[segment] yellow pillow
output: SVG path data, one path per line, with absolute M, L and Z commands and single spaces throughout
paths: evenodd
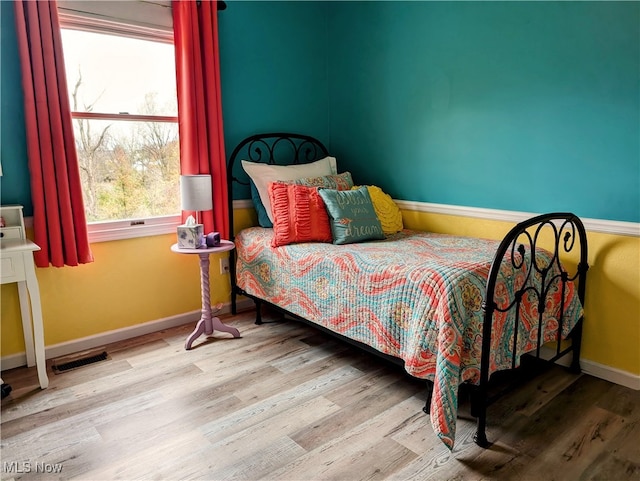
M 380 221 L 383 231 L 385 235 L 393 234 L 403 230 L 403 224 L 401 211 L 389 195 L 383 192 L 381 188 L 376 186 L 366 186 L 372 201 L 376 214 Z M 353 186 L 352 190 L 359 188 L 359 186 Z

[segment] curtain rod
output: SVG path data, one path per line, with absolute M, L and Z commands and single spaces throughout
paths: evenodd
M 226 2 L 223 0 L 217 0 L 216 5 L 217 3 L 217 10 L 220 11 L 226 10 L 227 6 Z M 197 0 L 196 2 L 197 6 L 200 6 L 201 4 L 201 0 Z

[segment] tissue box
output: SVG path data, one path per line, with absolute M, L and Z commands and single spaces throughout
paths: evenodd
M 204 238 L 204 228 L 203 224 L 196 224 L 192 225 L 181 225 L 177 227 L 178 247 L 181 248 L 186 248 L 193 249 L 202 247 L 205 245 Z

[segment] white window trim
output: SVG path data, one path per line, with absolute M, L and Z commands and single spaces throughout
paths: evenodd
M 103 19 L 77 16 L 66 12 L 64 13 L 60 12 L 59 16 L 60 22 L 62 28 L 89 32 L 106 34 L 143 40 L 147 40 L 173 44 L 173 32 L 164 30 L 156 29 L 138 25 L 128 25 L 123 23 L 119 23 Z
M 174 215 L 112 221 L 93 222 L 87 224 L 89 241 L 90 243 L 94 243 L 129 239 L 134 238 L 168 234 L 175 234 L 177 231 L 177 226 L 181 224 L 181 214 Z
M 58 0 L 58 14 L 63 28 L 68 28 L 96 32 L 107 33 L 141 39 L 173 43 L 173 24 L 170 0 L 118 1 L 82 0 Z
M 177 226 L 182 224 L 181 217 L 181 213 L 176 215 L 162 216 L 140 219 L 133 219 L 114 221 L 108 221 L 89 223 L 88 228 L 89 242 L 93 243 L 123 240 L 134 238 L 170 234 L 177 235 Z M 249 199 L 233 200 L 232 209 L 236 210 L 253 208 L 253 202 Z

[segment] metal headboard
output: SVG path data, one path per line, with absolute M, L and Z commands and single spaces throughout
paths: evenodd
M 233 220 L 233 184 L 249 185 L 249 180 L 239 161 L 244 160 L 275 165 L 288 165 L 309 163 L 323 158 L 328 155 L 328 151 L 322 142 L 311 136 L 291 133 L 266 133 L 253 135 L 241 141 L 230 155 L 227 166 L 227 179 L 230 235 L 232 241 L 235 236 Z

